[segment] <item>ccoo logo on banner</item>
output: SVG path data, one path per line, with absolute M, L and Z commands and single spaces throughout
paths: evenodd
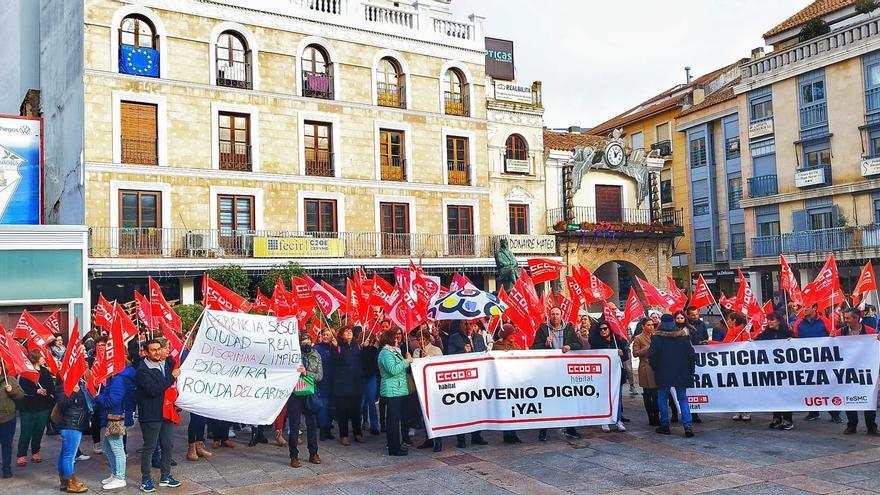
M 688 402 L 693 412 L 763 412 L 786 411 L 859 410 L 874 410 L 877 406 L 877 380 L 880 363 L 880 344 L 875 335 L 759 341 L 703 346 L 696 346 L 696 367 L 693 387 L 688 390 Z
M 429 438 L 483 430 L 507 430 L 607 424 L 614 423 L 619 405 L 616 390 L 619 385 L 622 371 L 618 355 L 614 350 L 598 350 L 563 353 L 557 351 L 496 351 L 474 354 L 442 356 L 415 360 L 412 365 L 417 390 Z

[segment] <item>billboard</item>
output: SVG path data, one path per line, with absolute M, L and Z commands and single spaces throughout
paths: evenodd
M 514 80 L 514 65 L 513 42 L 508 40 L 504 40 L 492 38 L 485 38 L 485 44 L 486 48 L 485 57 L 485 62 L 486 74 L 495 79 L 502 80 Z
M 42 119 L 34 117 L 0 116 L 0 224 L 41 224 Z

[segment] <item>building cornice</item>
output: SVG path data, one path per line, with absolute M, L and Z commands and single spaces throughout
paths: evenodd
M 270 183 L 283 183 L 288 184 L 370 188 L 387 190 L 418 191 L 472 195 L 489 195 L 489 188 L 480 186 L 457 186 L 423 183 L 340 178 L 254 172 L 225 171 L 221 170 L 147 166 L 114 164 L 103 162 L 86 162 L 85 172 L 96 172 L 141 175 L 157 177 L 191 177 L 221 181 L 252 181 Z
M 686 122 L 678 123 L 675 128 L 677 132 L 682 132 L 693 127 L 717 120 L 730 115 L 736 114 L 739 111 L 737 106 L 731 107 L 716 111 L 702 117 L 691 120 Z

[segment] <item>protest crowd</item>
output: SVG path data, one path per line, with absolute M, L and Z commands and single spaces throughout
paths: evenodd
M 616 350 L 621 368 L 618 399 L 628 390 L 633 397 L 641 391 L 648 420 L 658 435 L 671 435 L 673 424 L 680 424 L 686 437 L 692 437 L 701 418 L 690 410 L 687 392 L 693 386 L 697 347 L 738 342 L 876 334 L 876 308 L 859 302 L 864 295 L 876 289 L 870 262 L 850 299 L 840 290 L 833 255 L 815 281 L 801 291 L 790 269 L 784 270 L 780 296 L 761 306 L 741 273 L 738 295 L 716 300 L 701 277 L 689 298 L 670 278 L 668 291 L 638 280 L 643 299 L 632 289 L 622 311 L 611 302 L 612 290 L 583 267 L 571 267 L 565 282 L 569 295 L 536 292 L 535 284 L 559 278 L 559 266 L 548 274 L 523 271 L 513 288 L 491 297 L 500 302 L 497 313 L 446 320 L 427 308 L 447 293 L 477 291 L 466 277 L 457 273 L 447 289 L 415 265 L 395 271 L 395 284 L 356 270 L 342 294 L 327 283 L 297 277 L 287 286 L 279 279 L 271 299 L 259 292 L 252 302 L 206 277 L 202 283 L 205 309 L 259 313 L 298 320 L 300 357 L 292 393 L 273 424 L 245 424 L 214 419 L 194 413 L 182 414 L 175 404 L 180 366 L 187 361 L 199 325 L 185 329 L 153 279 L 148 297 L 135 293 L 134 318 L 119 305 L 100 298 L 93 317 L 94 328 L 82 334 L 76 324 L 69 336 L 59 328 L 57 314 L 42 322 L 25 312 L 11 334 L 0 328 L 0 353 L 3 365 L 0 381 L 0 442 L 3 479 L 13 476 L 13 459 L 17 470 L 44 460 L 39 451 L 43 434 L 60 435 L 62 448 L 57 463 L 60 491 L 79 494 L 90 489 L 76 475 L 76 463 L 103 454 L 109 463 L 107 478 L 88 482 L 108 490 L 125 487 L 127 454 L 140 447 L 141 492 L 181 486 L 172 469 L 181 460 L 197 462 L 244 446 L 232 438 L 247 438 L 247 447 L 270 443 L 288 447 L 290 467 L 299 469 L 304 461 L 320 465 L 320 442 L 339 441 L 343 446 L 384 441 L 390 456 L 407 456 L 410 448 L 441 451 L 448 440 L 458 448 L 488 443 L 480 432 L 422 438 L 423 414 L 411 367 L 415 360 L 490 351 L 557 350 L 563 353 L 591 350 Z M 859 422 L 858 412 L 828 409 L 832 422 L 846 424 L 843 434 L 856 434 Z M 769 427 L 789 431 L 796 426 L 792 411 L 774 411 Z M 606 432 L 626 430 L 628 421 L 621 402 L 614 417 L 598 428 Z M 702 308 L 717 307 L 724 318 L 712 326 L 700 318 Z M 877 436 L 876 411 L 865 411 L 862 418 L 868 434 Z M 176 428 L 187 428 L 187 451 L 172 444 Z M 144 445 L 128 445 L 126 431 L 139 427 Z M 503 443 L 518 444 L 524 430 L 503 431 Z M 581 438 L 575 427 L 564 427 L 563 436 Z M 751 414 L 739 411 L 731 419 L 750 422 Z M 536 429 L 537 440 L 548 441 L 548 429 Z M 819 412 L 810 412 L 802 421 L 819 420 Z M 587 313 L 587 305 L 602 307 L 600 313 Z M 12 453 L 16 431 L 18 435 L 15 460 Z

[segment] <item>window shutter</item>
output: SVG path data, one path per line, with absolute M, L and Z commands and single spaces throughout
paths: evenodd
M 137 139 L 154 140 L 157 138 L 157 106 L 152 104 L 137 103 L 131 102 L 121 102 L 121 114 L 122 134 L 124 137 Z
M 832 227 L 844 227 L 838 221 L 841 215 L 840 210 L 838 205 L 832 205 L 831 210 L 831 223 Z
M 806 210 L 796 210 L 792 212 L 792 220 L 793 232 L 801 232 L 809 230 L 808 221 L 808 216 Z

